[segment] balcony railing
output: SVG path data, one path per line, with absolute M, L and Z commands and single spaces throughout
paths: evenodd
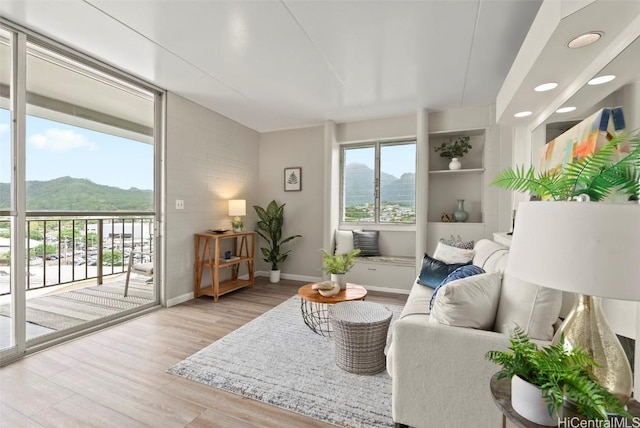
M 40 214 L 27 216 L 27 239 L 26 248 L 29 259 L 27 266 L 26 289 L 33 290 L 81 281 L 95 279 L 97 284 L 102 284 L 105 277 L 125 272 L 130 252 L 134 251 L 134 262 L 138 253 L 153 253 L 154 245 L 154 216 L 147 213 L 136 213 L 81 216 L 70 214 L 57 214 L 53 216 Z M 0 296 L 11 293 L 8 280 L 9 259 L 6 252 L 0 260 L 0 272 L 7 281 L 0 280 Z

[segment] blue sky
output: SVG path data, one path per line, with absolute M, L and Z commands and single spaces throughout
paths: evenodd
M 416 147 L 415 144 L 406 144 L 404 145 L 396 145 L 382 146 L 381 165 L 381 171 L 392 175 L 397 178 L 401 177 L 403 173 L 416 173 L 415 151 Z M 347 151 L 347 163 L 362 163 L 374 170 L 374 147 L 368 147 L 360 149 L 351 149 Z
M 28 116 L 26 134 L 26 177 L 28 181 L 36 180 L 43 181 L 66 176 L 88 179 L 95 183 L 127 189 L 134 187 L 141 189 L 153 189 L 153 146 L 151 145 L 36 117 Z M 0 182 L 8 182 L 10 178 L 10 115 L 8 110 L 0 109 Z

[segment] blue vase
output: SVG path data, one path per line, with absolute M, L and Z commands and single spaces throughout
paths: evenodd
M 455 210 L 453 214 L 456 223 L 457 222 L 465 222 L 467 221 L 469 216 L 468 212 L 464 210 L 464 199 L 458 199 L 458 206 L 456 210 Z

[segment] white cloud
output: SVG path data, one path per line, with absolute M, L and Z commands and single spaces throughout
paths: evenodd
M 1 124 L 0 125 L 0 134 L 8 133 L 9 131 L 9 124 L 7 123 L 3 123 Z
M 43 133 L 36 134 L 29 137 L 28 142 L 39 149 L 53 151 L 66 151 L 78 148 L 88 148 L 90 151 L 96 148 L 95 143 L 87 138 L 87 137 L 71 130 L 63 130 L 55 128 L 45 130 Z

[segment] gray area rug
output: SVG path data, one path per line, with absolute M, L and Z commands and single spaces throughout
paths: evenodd
M 303 322 L 300 310 L 300 299 L 295 296 L 167 370 L 169 373 L 260 401 L 342 427 L 366 428 L 375 427 L 392 427 L 391 406 L 391 379 L 385 371 L 375 375 L 356 375 L 343 371 L 335 365 L 333 358 L 333 339 L 316 335 Z M 394 321 L 399 316 L 402 306 L 384 305 L 394 312 Z
M 27 322 L 39 325 L 57 331 L 71 328 L 87 322 L 108 316 L 152 302 L 153 298 L 152 292 L 153 286 L 145 283 L 146 277 L 140 277 L 140 279 L 132 278 L 129 285 L 129 296 L 124 297 L 124 281 L 116 281 L 102 285 L 92 286 L 35 298 L 27 299 L 26 316 Z M 8 304 L 0 306 L 0 315 L 10 317 L 10 308 Z

